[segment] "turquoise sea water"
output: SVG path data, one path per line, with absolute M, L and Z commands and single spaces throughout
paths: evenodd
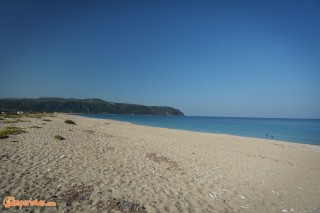
M 82 116 L 93 118 L 106 119 L 111 119 L 113 120 L 130 122 L 136 124 L 148 126 L 160 127 L 201 132 L 229 134 L 250 137 L 271 139 L 292 142 L 310 144 L 320 145 L 320 119 L 276 119 L 254 118 L 241 118 L 219 117 L 209 117 L 187 116 L 155 116 L 133 115 L 117 115 L 95 114 L 82 114 Z

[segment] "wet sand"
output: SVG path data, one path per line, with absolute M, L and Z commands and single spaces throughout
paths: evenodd
M 55 117 L 49 117 L 50 121 L 34 118 L 24 118 L 31 122 L 7 123 L 0 119 L 0 129 L 10 125 L 25 128 L 27 133 L 11 136 L 6 139 L 0 139 L 1 148 L 0 159 L 0 197 L 2 202 L 6 196 L 13 195 L 17 199 L 43 199 L 57 202 L 57 207 L 23 207 L 23 212 L 165 212 L 320 212 L 320 146 L 290 143 L 272 140 L 258 139 L 219 134 L 201 133 L 141 126 L 119 121 L 92 119 L 74 115 L 55 114 Z M 16 212 L 18 207 L 6 209 L 2 204 L 1 211 Z M 75 121 L 77 125 L 63 123 L 67 118 Z M 54 139 L 55 134 L 62 136 L 65 140 Z M 41 126 L 41 128 L 28 128 L 32 126 Z

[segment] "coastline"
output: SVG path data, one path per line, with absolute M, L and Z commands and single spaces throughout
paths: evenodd
M 57 202 L 58 207 L 47 207 L 45 211 L 70 211 L 91 212 L 108 211 L 108 199 L 125 199 L 140 206 L 147 212 L 174 212 L 178 211 L 207 212 L 288 212 L 315 212 L 320 210 L 320 184 L 318 180 L 320 176 L 320 148 L 316 145 L 303 144 L 222 134 L 196 132 L 138 125 L 119 121 L 89 118 L 78 115 L 58 114 L 48 122 L 33 118 L 28 122 L 13 124 L 27 129 L 28 133 L 11 136 L 7 139 L 0 139 L 3 146 L 1 154 L 1 200 L 10 195 L 20 198 L 28 198 L 38 196 Z M 82 197 L 68 204 L 65 199 L 66 191 L 82 184 L 91 188 Z M 64 124 L 65 119 L 72 119 L 77 125 Z M 57 133 L 66 139 L 59 141 L 52 137 Z M 35 129 L 27 128 L 38 124 L 43 128 Z M 10 124 L 0 123 L 1 128 Z
M 279 141 L 283 142 L 299 144 L 307 144 L 316 146 L 320 146 L 320 140 L 315 141 L 314 138 L 315 137 L 306 139 L 305 136 L 307 135 L 299 135 L 298 138 L 294 131 L 291 131 L 292 134 L 288 133 L 289 137 L 284 135 L 280 133 L 271 134 L 266 131 L 266 133 L 261 133 L 263 132 L 251 134 L 257 130 L 251 129 L 248 131 L 244 131 L 240 133 L 236 130 L 228 132 L 221 131 L 221 127 L 217 126 L 211 126 L 210 129 L 206 128 L 200 128 L 190 129 L 190 126 L 186 125 L 186 126 L 181 125 L 169 126 L 167 120 L 167 124 L 158 124 L 155 122 L 142 122 L 138 120 L 131 120 L 126 118 L 122 119 L 110 117 L 95 117 L 101 115 L 105 114 L 77 114 L 80 116 L 87 118 L 110 120 L 124 122 L 136 125 L 159 128 L 178 130 L 200 133 L 218 134 L 225 135 L 230 135 L 240 137 L 259 139 L 263 139 L 275 142 L 279 142 Z M 317 121 L 320 119 L 312 119 L 278 118 L 258 118 L 236 117 L 220 117 L 190 116 L 183 116 L 189 118 L 202 118 L 235 119 L 239 119 L 260 120 L 264 121 L 265 120 L 291 120 L 308 121 L 313 120 Z M 158 117 L 158 115 L 132 115 L 134 116 L 153 117 L 153 116 Z M 108 116 L 126 116 L 131 117 L 131 115 L 126 115 L 108 114 Z M 230 123 L 231 129 L 235 124 Z M 189 123 L 196 122 L 191 120 Z M 219 129 L 215 131 L 211 129 Z M 270 135 L 266 138 L 265 135 Z M 242 124 L 237 124 L 240 126 Z M 167 118 L 166 116 L 163 118 Z M 171 116 L 168 117 L 171 118 Z

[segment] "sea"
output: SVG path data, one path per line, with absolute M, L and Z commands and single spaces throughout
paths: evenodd
M 83 116 L 91 118 L 106 119 L 129 122 L 135 124 L 147 126 L 160 127 L 172 129 L 184 130 L 198 132 L 217 133 L 226 134 L 249 137 L 284 141 L 298 143 L 320 145 L 320 119 L 298 119 L 248 118 L 220 117 L 183 116 L 171 116 L 127 115 L 94 114 L 93 114 L 80 114 Z

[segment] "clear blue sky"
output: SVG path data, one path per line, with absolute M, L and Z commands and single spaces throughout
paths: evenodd
M 117 102 L 135 103 L 147 105 L 165 105 L 179 108 L 188 115 L 229 116 L 320 118 L 320 1 L 316 0 L 210 1 L 141 1 L 66 1 L 0 0 L 0 97 L 38 97 L 43 96 L 85 98 L 97 98 Z

